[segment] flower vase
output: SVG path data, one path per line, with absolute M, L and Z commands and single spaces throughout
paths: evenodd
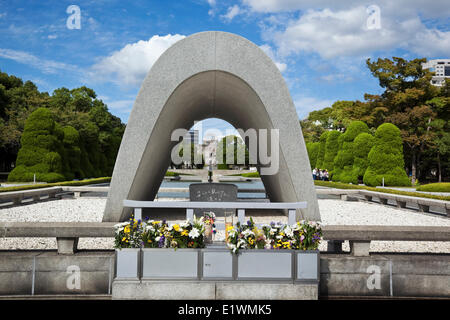
M 205 243 L 212 243 L 213 241 L 213 234 L 212 225 L 208 224 L 206 224 L 205 227 L 205 237 L 204 239 Z

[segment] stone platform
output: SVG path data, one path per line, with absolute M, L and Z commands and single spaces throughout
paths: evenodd
M 112 299 L 165 300 L 268 300 L 317 300 L 319 293 L 319 284 L 277 282 L 221 281 L 178 281 L 174 280 L 168 281 L 137 281 L 115 280 L 112 285 Z

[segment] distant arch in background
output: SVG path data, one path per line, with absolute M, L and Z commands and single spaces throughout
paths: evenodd
M 173 130 L 179 128 L 188 129 L 194 125 L 194 121 L 209 118 L 222 118 L 237 128 L 274 129 L 279 129 L 280 140 L 279 151 L 279 170 L 277 174 L 261 176 L 269 199 L 273 202 L 287 202 L 308 201 L 308 207 L 298 212 L 299 219 L 320 220 L 320 215 L 308 157 L 297 114 L 283 77 L 271 59 L 257 46 L 248 40 L 234 34 L 213 31 L 194 34 L 174 44 L 161 55 L 147 75 L 141 87 L 130 115 L 116 161 L 104 214 L 103 221 L 123 221 L 129 217 L 132 211 L 122 205 L 123 199 L 140 200 L 154 200 L 170 160 L 171 149 L 178 142 L 171 142 L 170 137 Z

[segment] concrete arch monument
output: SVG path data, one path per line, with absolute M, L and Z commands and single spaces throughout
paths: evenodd
M 103 221 L 123 221 L 132 213 L 122 205 L 124 199 L 139 200 L 154 200 L 169 163 L 171 151 L 176 142 L 171 142 L 171 132 L 178 128 L 191 128 L 195 121 L 213 117 L 224 119 L 237 128 L 248 129 L 279 129 L 279 171 L 273 175 L 263 175 L 262 180 L 269 198 L 274 202 L 288 202 L 307 201 L 308 207 L 297 214 L 302 218 L 312 220 L 321 220 L 308 157 L 296 111 L 283 77 L 271 59 L 257 46 L 248 40 L 234 34 L 213 31 L 195 34 L 176 43 L 164 52 L 148 73 L 141 87 L 131 112 L 116 161 L 104 214 Z

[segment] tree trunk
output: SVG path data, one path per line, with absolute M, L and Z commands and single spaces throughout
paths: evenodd
M 438 173 L 438 181 L 439 183 L 442 182 L 441 166 L 440 155 L 439 151 L 437 154 Z
M 416 180 L 416 153 L 414 149 L 412 152 L 411 167 L 412 169 L 411 176 L 412 174 L 411 179 L 412 184 L 414 187 Z

